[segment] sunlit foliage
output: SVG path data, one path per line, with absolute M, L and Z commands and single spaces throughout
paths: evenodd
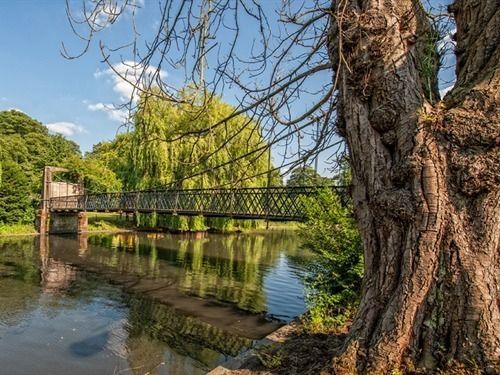
M 29 223 L 34 221 L 34 216 L 41 190 L 43 168 L 47 165 L 61 165 L 68 157 L 79 157 L 80 152 L 77 144 L 64 138 L 60 135 L 51 135 L 45 126 L 22 112 L 14 110 L 0 111 L 0 164 L 1 168 L 0 193 L 0 223 L 8 224 L 19 223 Z
M 268 155 L 259 125 L 245 116 L 236 116 L 227 121 L 224 126 L 205 133 L 201 138 L 197 132 L 218 121 L 231 115 L 236 109 L 217 98 L 212 99 L 201 112 L 202 98 L 198 98 L 196 94 L 186 89 L 183 103 L 175 104 L 157 97 L 150 97 L 141 101 L 135 117 L 135 128 L 132 134 L 132 167 L 131 184 L 136 188 L 150 188 L 174 183 L 185 188 L 211 187 L 224 185 L 245 186 L 263 186 L 267 185 Z M 260 148 L 264 150 L 257 155 L 244 156 Z M 176 137 L 187 132 L 193 132 L 193 137 L 188 136 Z
M 279 173 L 275 171 L 269 176 L 268 171 L 273 168 L 269 158 L 259 124 L 244 116 L 234 116 L 221 127 L 200 136 L 197 132 L 212 123 L 229 116 L 236 110 L 218 98 L 213 98 L 207 105 L 194 90 L 185 89 L 182 103 L 173 103 L 156 96 L 140 99 L 134 122 L 134 127 L 129 133 L 118 135 L 112 142 L 102 142 L 94 146 L 93 151 L 86 155 L 86 160 L 102 164 L 114 172 L 121 182 L 121 187 L 126 190 L 135 190 L 172 187 L 179 188 L 240 187 L 277 186 L 282 184 Z M 230 219 L 209 220 L 201 217 L 190 218 L 178 216 L 173 216 L 140 214 L 136 216 L 137 224 L 143 227 L 161 227 L 176 230 L 205 230 L 209 227 L 227 231 L 242 227 L 241 223 L 237 223 Z M 177 136 L 186 132 L 193 132 L 192 136 Z M 256 154 L 247 155 L 262 147 L 262 151 Z M 244 224 L 251 227 L 253 222 L 248 222 Z M 110 177 L 105 185 L 110 187 Z
M 309 265 L 310 275 L 307 280 L 309 312 L 308 323 L 314 329 L 322 329 L 343 324 L 352 314 L 358 303 L 363 271 L 363 261 L 361 240 L 353 217 L 352 208 L 349 204 L 342 204 L 337 194 L 330 189 L 324 189 L 318 197 L 306 199 L 306 210 L 309 220 L 301 230 L 302 246 L 318 255 L 317 261 Z

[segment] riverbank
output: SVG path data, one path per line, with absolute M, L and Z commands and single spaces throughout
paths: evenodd
M 132 221 L 128 221 L 118 215 L 112 214 L 101 213 L 97 214 L 93 214 L 89 215 L 88 233 L 101 232 L 118 232 L 134 230 L 135 226 Z M 0 224 L 0 236 L 14 236 L 35 235 L 39 234 L 33 224 Z
M 347 332 L 347 325 L 338 331 L 318 332 L 311 331 L 302 322 L 300 318 L 298 318 L 287 325 L 280 328 L 263 339 L 256 342 L 252 348 L 233 359 L 217 367 L 208 373 L 208 375 L 290 375 L 294 374 L 298 375 L 329 374 L 330 372 L 332 358 L 339 353 Z
M 108 233 L 128 231 L 159 231 L 156 228 L 138 227 L 131 217 L 113 213 L 98 213 L 88 212 L 88 233 L 98 233 L 96 232 Z M 267 223 L 262 220 L 255 227 L 244 228 L 236 226 L 229 229 L 208 228 L 202 231 L 183 230 L 169 230 L 172 232 L 180 232 L 184 233 L 195 232 L 234 233 L 242 232 L 249 233 L 256 233 L 271 230 L 294 230 L 298 229 L 300 224 L 296 222 L 271 222 Z M 34 225 L 30 224 L 0 224 L 0 236 L 38 235 Z M 161 228 L 160 231 L 170 231 L 165 228 Z
M 4 236 L 27 235 L 33 235 L 37 234 L 37 232 L 34 226 L 35 225 L 25 224 L 0 224 L 0 236 Z

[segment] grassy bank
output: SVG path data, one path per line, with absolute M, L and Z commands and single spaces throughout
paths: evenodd
M 36 234 L 35 226 L 31 224 L 0 224 L 0 235 L 10 235 L 31 234 Z
M 174 232 L 205 232 L 205 231 L 222 233 L 247 232 L 263 231 L 267 229 L 271 230 L 298 229 L 298 223 L 292 222 L 270 222 L 267 224 L 265 220 L 236 219 L 225 217 L 212 217 L 194 216 L 172 215 L 152 213 L 141 213 L 136 216 L 135 221 L 138 228 L 144 230 L 166 230 Z
M 125 230 L 131 230 L 135 228 L 133 221 L 127 221 L 124 217 L 120 217 L 118 214 L 106 213 L 89 213 L 89 223 L 88 230 L 89 232 L 102 231 L 109 231 L 109 232 Z M 19 235 L 28 235 L 37 234 L 36 227 L 32 224 L 0 224 L 0 236 Z
M 109 231 L 109 232 L 125 230 L 131 230 L 135 229 L 135 224 L 132 217 L 130 217 L 127 219 L 125 215 L 121 216 L 119 214 L 111 213 L 88 213 L 88 232 L 105 231 Z
M 94 213 L 88 212 L 88 232 L 94 232 L 105 231 L 109 232 L 138 229 L 131 216 L 127 219 L 125 215 L 121 216 L 115 213 Z M 285 230 L 283 229 L 293 230 L 298 229 L 299 224 L 295 222 L 269 222 L 268 228 L 265 221 L 259 220 L 256 224 L 251 226 L 233 225 L 220 228 L 210 228 L 204 227 L 203 230 L 212 230 L 216 232 L 222 232 L 229 233 L 242 231 L 247 232 L 256 232 L 268 230 Z M 0 224 L 0 236 L 27 234 L 37 234 L 35 226 L 31 224 Z M 173 228 L 172 231 L 197 231 L 188 227 L 185 230 Z M 155 229 L 156 228 L 141 227 L 142 230 Z

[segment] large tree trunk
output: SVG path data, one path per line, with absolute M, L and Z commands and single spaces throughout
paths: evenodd
M 338 373 L 387 373 L 393 369 L 414 367 L 430 369 L 461 364 L 493 372 L 499 371 L 500 343 L 499 283 L 500 273 L 500 0 L 457 0 L 451 8 L 457 22 L 457 84 L 443 103 L 439 101 L 436 82 L 437 64 L 435 49 L 435 35 L 418 0 L 342 0 L 334 2 L 336 11 L 330 38 L 330 52 L 337 69 L 340 98 L 339 127 L 345 134 L 351 154 L 354 205 L 365 250 L 365 273 L 361 302 L 342 355 L 334 360 L 333 367 Z

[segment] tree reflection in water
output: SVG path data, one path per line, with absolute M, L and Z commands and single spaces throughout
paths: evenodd
M 213 297 L 220 301 L 232 302 L 241 309 L 255 313 L 266 312 L 266 296 L 263 281 L 268 271 L 276 264 L 281 253 L 286 250 L 288 259 L 299 268 L 303 268 L 300 262 L 312 256 L 298 249 L 296 233 L 290 232 L 273 231 L 263 234 L 208 235 L 204 238 L 195 238 L 191 235 L 165 234 L 151 234 L 144 236 L 133 234 L 125 234 L 110 236 L 92 236 L 88 241 L 94 245 L 106 247 L 113 250 L 114 258 L 110 259 L 99 258 L 100 262 L 109 266 L 120 265 L 121 269 L 150 277 L 169 277 L 176 280 L 179 289 L 187 294 L 202 297 Z M 136 257 L 129 257 L 132 252 Z
M 98 353 L 110 353 L 118 367 L 136 373 L 162 373 L 167 369 L 172 373 L 201 373 L 250 346 L 253 339 L 261 337 L 279 326 L 278 322 L 269 321 L 264 314 L 268 305 L 265 279 L 277 265 L 285 249 L 288 261 L 298 265 L 291 270 L 300 275 L 300 262 L 310 258 L 298 250 L 296 236 L 292 233 L 271 232 L 264 234 L 215 235 L 201 236 L 162 234 L 142 234 L 96 235 L 73 237 L 55 237 L 0 239 L 0 336 L 31 319 L 34 311 L 39 310 L 45 325 L 59 324 L 67 314 L 85 315 L 91 305 L 94 320 L 107 322 L 98 333 L 82 332 L 59 353 L 53 353 L 57 348 L 46 349 L 48 357 L 58 356 L 62 361 L 76 361 L 67 355 L 84 358 L 86 368 L 94 366 L 96 371 L 102 371 L 106 364 L 97 361 Z M 28 328 L 20 341 L 37 345 L 32 340 L 42 339 Z M 59 372 L 49 363 L 45 369 L 53 373 Z M 0 340 L 0 348 L 8 342 Z

